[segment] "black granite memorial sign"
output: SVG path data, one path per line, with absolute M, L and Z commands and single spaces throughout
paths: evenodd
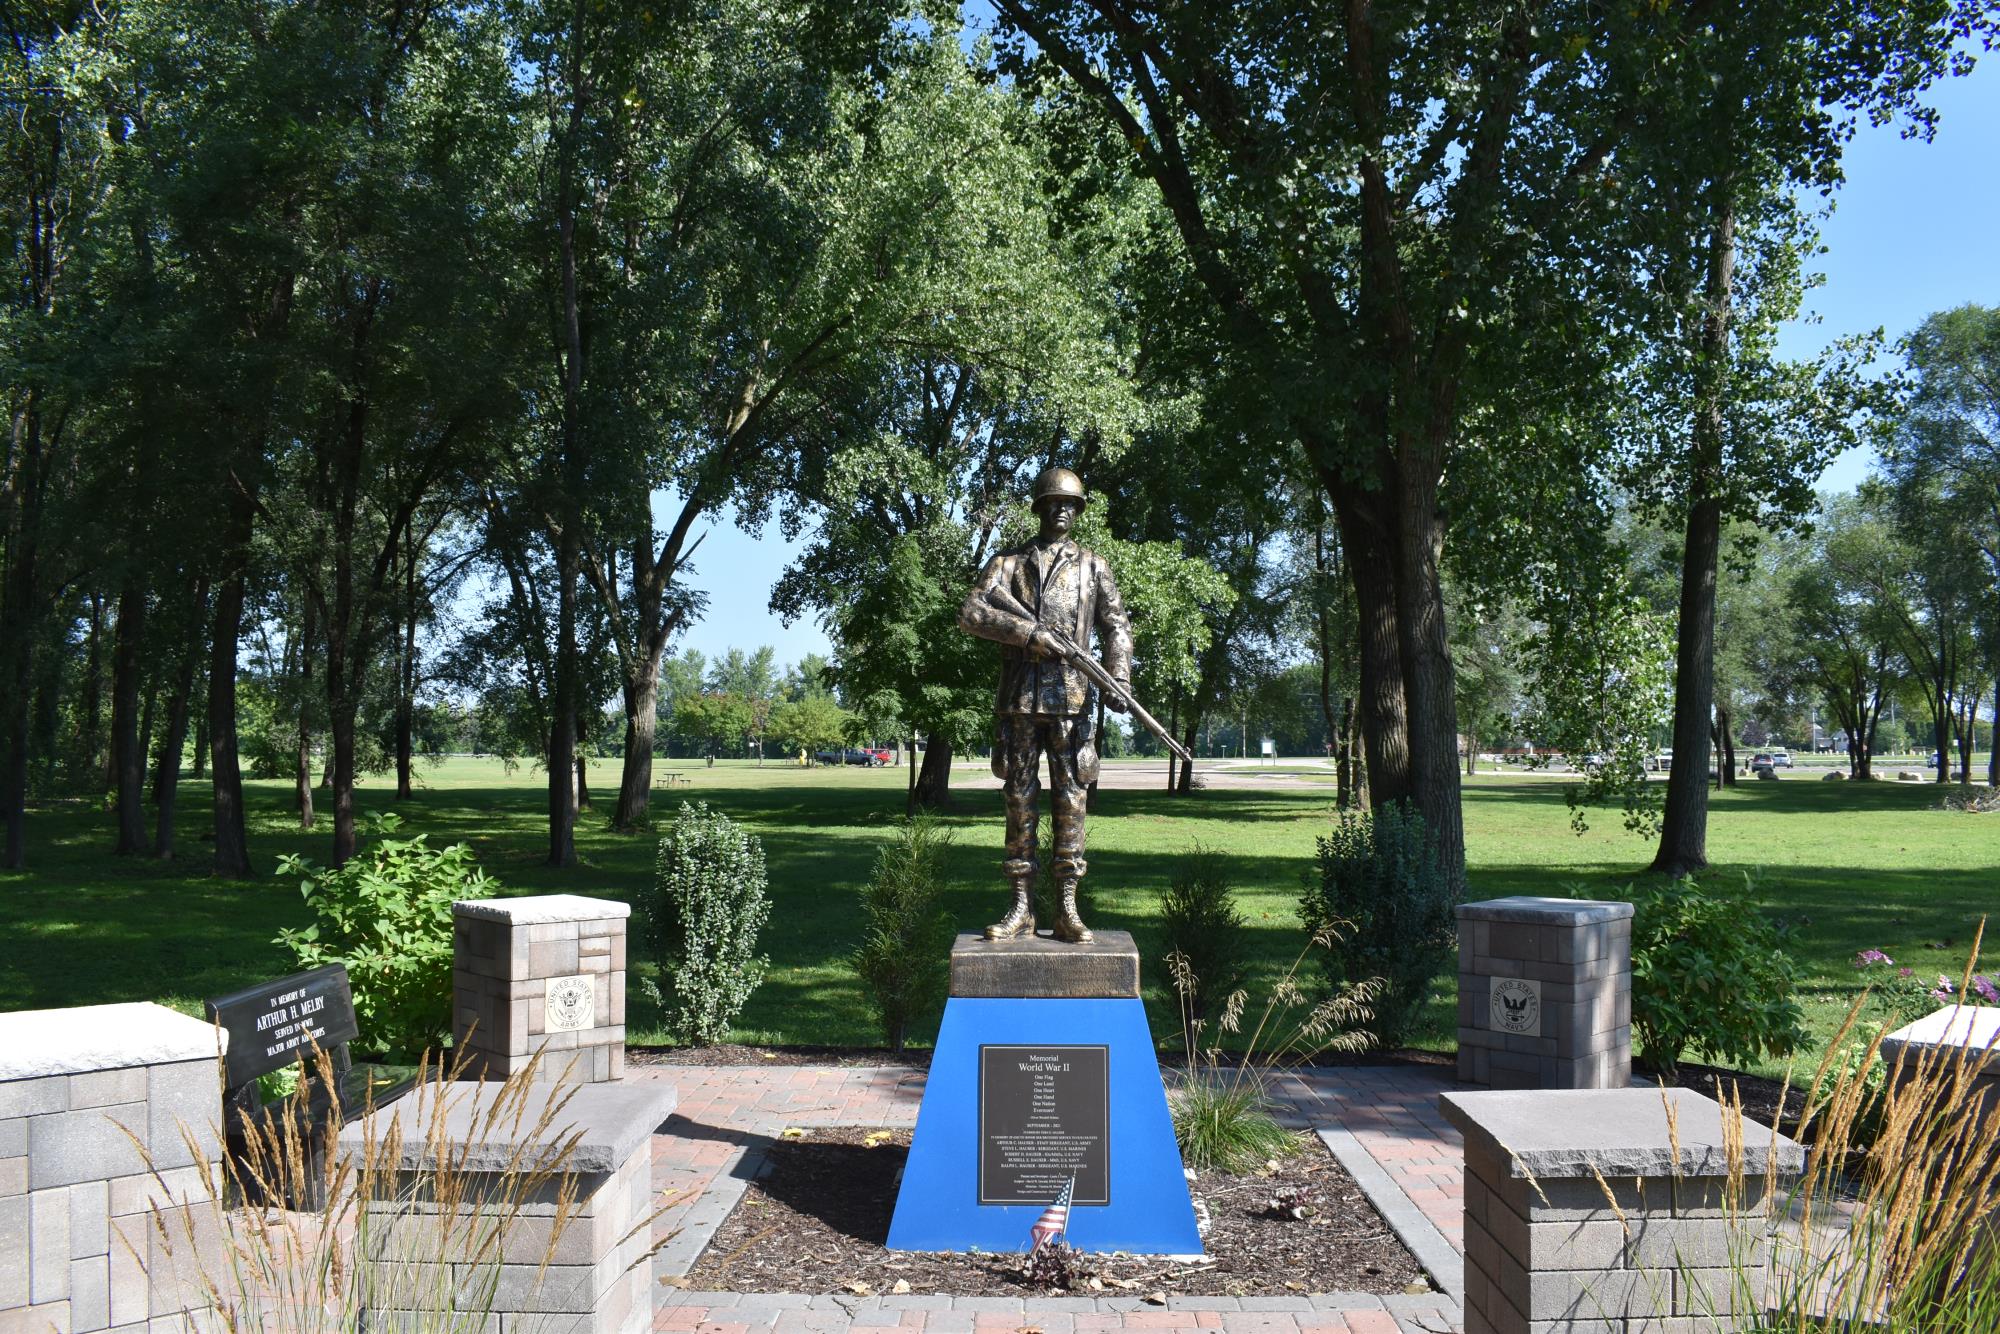
M 229 1032 L 225 1082 L 231 1086 L 249 1083 L 261 1075 L 312 1057 L 315 1047 L 329 1051 L 354 1039 L 359 1033 L 345 966 L 335 964 L 255 985 L 206 1002 L 209 1018 Z
M 1075 1173 L 1074 1205 L 1109 1204 L 1109 1048 L 1102 1045 L 982 1045 L 979 1050 L 979 1205 L 1049 1204 Z

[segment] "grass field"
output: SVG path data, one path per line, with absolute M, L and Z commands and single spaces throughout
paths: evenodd
M 30 870 L 0 874 L 0 1010 L 153 999 L 198 1013 L 201 998 L 290 970 L 273 937 L 304 917 L 297 886 L 271 874 L 281 852 L 325 856 L 330 831 L 298 832 L 286 783 L 250 783 L 251 842 L 261 877 L 245 883 L 205 875 L 206 787 L 189 783 L 181 799 L 187 854 L 175 867 L 111 857 L 108 815 L 79 803 L 39 805 L 31 814 Z M 1810 780 L 1742 784 L 1713 798 L 1709 845 L 1719 876 L 1759 870 L 1758 893 L 1770 909 L 1800 922 L 1808 1011 L 1816 1031 L 1829 1032 L 1857 989 L 1852 954 L 1872 946 L 1922 970 L 1958 973 L 1980 915 L 2000 908 L 2000 816 L 1938 812 L 1935 786 L 1915 783 L 1836 784 Z M 742 1017 L 738 1038 L 758 1042 L 872 1044 L 880 1037 L 844 958 L 857 941 L 852 908 L 878 846 L 901 816 L 905 771 L 726 764 L 683 767 L 691 782 L 655 804 L 658 817 L 680 800 L 704 800 L 751 827 L 766 846 L 775 914 L 766 938 L 772 971 Z M 1178 856 L 1197 840 L 1227 855 L 1267 980 L 1301 945 L 1294 900 L 1329 818 L 1330 792 L 1317 785 L 1279 784 L 1247 791 L 1215 787 L 1179 799 L 1154 791 L 1102 791 L 1090 824 L 1090 921 L 1135 932 L 1151 986 L 1162 985 L 1154 902 Z M 588 812 L 577 830 L 582 867 L 563 873 L 541 865 L 546 838 L 542 775 L 485 760 L 453 759 L 426 770 L 418 796 L 400 805 L 379 782 L 362 788 L 362 811 L 397 808 L 408 832 L 470 843 L 507 894 L 567 891 L 632 899 L 651 876 L 653 840 L 611 834 Z M 1582 838 L 1569 831 L 1561 778 L 1504 774 L 1469 779 L 1465 799 L 1472 896 L 1561 892 L 1570 884 L 1609 898 L 1638 876 L 1652 849 L 1606 812 Z M 960 792 L 948 909 L 965 930 L 998 915 L 1001 814 L 997 791 Z M 657 1019 L 635 987 L 631 1041 L 660 1041 Z M 1450 1045 L 1448 1008 L 1436 1005 L 1426 1046 Z M 1163 996 L 1155 999 L 1155 1031 L 1165 1040 L 1177 1025 Z

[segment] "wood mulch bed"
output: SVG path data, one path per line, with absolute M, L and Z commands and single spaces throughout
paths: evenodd
M 1335 1291 L 1385 1294 L 1432 1291 L 1425 1275 L 1357 1185 L 1317 1139 L 1306 1138 L 1301 1152 L 1260 1173 L 1236 1177 L 1205 1171 L 1190 1182 L 1193 1196 L 1209 1217 L 1203 1264 L 1137 1256 L 1078 1256 L 1066 1289 L 1032 1283 L 1021 1273 L 1021 1256 L 890 1252 L 884 1246 L 911 1132 L 850 1127 L 809 1129 L 804 1139 L 779 1141 L 770 1147 L 770 1170 L 750 1185 L 683 1283 L 690 1290 L 885 1295 L 892 1294 L 1134 1296 L 1292 1296 Z
M 769 1066 L 821 1066 L 852 1067 L 897 1065 L 926 1070 L 932 1056 L 931 1049 L 911 1049 L 898 1054 L 881 1047 L 828 1046 L 756 1046 L 733 1044 L 687 1047 L 627 1045 L 627 1064 L 642 1066 L 695 1066 L 718 1067 Z M 1393 1052 L 1321 1053 L 1309 1064 L 1314 1066 L 1397 1065 L 1424 1066 L 1452 1066 L 1456 1058 L 1451 1054 L 1411 1049 Z M 1160 1052 L 1160 1064 L 1168 1069 L 1185 1066 L 1185 1053 L 1178 1047 Z M 1230 1064 L 1230 1053 L 1219 1057 L 1222 1065 Z
M 1748 1119 L 1766 1127 L 1774 1127 L 1784 1134 L 1794 1134 L 1804 1113 L 1811 1071 L 1805 1075 L 1807 1087 L 1796 1083 L 1787 1088 L 1782 1081 L 1722 1068 L 1683 1062 L 1679 1068 L 1677 1085 L 1697 1091 L 1726 1106 L 1740 1104 L 1742 1114 Z M 1642 1069 L 1637 1072 L 1640 1078 L 1652 1080 L 1659 1077 Z

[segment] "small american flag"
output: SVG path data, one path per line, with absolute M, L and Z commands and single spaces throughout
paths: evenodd
M 1073 1194 L 1074 1178 L 1072 1174 L 1053 1203 L 1045 1209 L 1031 1228 L 1032 1249 L 1037 1249 L 1065 1233 Z

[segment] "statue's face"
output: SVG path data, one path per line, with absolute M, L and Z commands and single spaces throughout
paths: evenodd
M 1076 499 L 1058 497 L 1046 501 L 1039 510 L 1041 524 L 1040 535 L 1044 541 L 1060 540 L 1068 535 L 1083 507 Z

